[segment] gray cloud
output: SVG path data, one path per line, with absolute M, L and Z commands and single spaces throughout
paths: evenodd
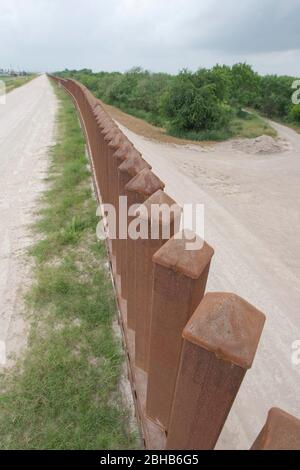
M 297 24 L 300 14 L 300 4 L 298 0 L 200 0 L 27 0 L 0 0 L 0 65 L 41 70 L 52 70 L 88 67 L 97 70 L 125 70 L 137 64 L 155 71 L 160 70 L 175 72 L 184 67 L 195 68 L 202 66 L 210 66 L 217 62 L 230 64 L 239 61 L 247 61 L 263 73 L 286 73 L 299 75 L 300 43 L 300 30 Z
M 233 53 L 241 52 L 246 53 L 258 53 L 291 50 L 300 48 L 300 30 L 299 26 L 300 10 L 300 4 L 299 0 L 265 0 L 261 1 L 251 0 L 242 0 L 237 3 L 236 0 L 227 0 L 222 3 L 221 10 L 209 16 L 209 33 L 206 31 L 204 38 L 196 33 L 194 37 L 194 46 L 199 47 L 207 46 L 211 48 Z M 195 31 L 197 23 L 199 24 L 200 18 L 195 18 L 191 26 L 191 31 Z

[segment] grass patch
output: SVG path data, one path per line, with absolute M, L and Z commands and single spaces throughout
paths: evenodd
M 227 129 L 214 130 L 192 131 L 183 131 L 173 127 L 167 127 L 167 134 L 180 139 L 186 139 L 192 141 L 223 141 L 228 139 L 232 137 L 232 133 Z
M 5 84 L 6 89 L 6 93 L 8 93 L 14 89 L 19 87 L 27 83 L 33 79 L 36 78 L 37 75 L 34 74 L 22 77 L 0 77 L 0 80 L 4 82 Z
M 171 127 L 167 129 L 168 133 L 169 134 L 175 137 L 197 141 L 223 141 L 232 138 L 255 138 L 264 135 L 268 135 L 275 138 L 277 135 L 276 131 L 262 118 L 255 113 L 240 112 L 239 115 L 235 115 L 230 122 L 228 128 L 213 130 L 205 130 L 196 132 L 194 131 L 180 131 Z
M 35 281 L 27 296 L 27 306 L 32 313 L 29 345 L 23 357 L 16 366 L 1 376 L 0 417 L 0 449 L 120 449 L 135 448 L 138 442 L 137 433 L 129 431 L 128 414 L 122 402 L 118 387 L 124 357 L 121 346 L 113 334 L 112 323 L 116 315 L 115 303 L 108 271 L 105 266 L 107 260 L 105 245 L 96 240 L 96 203 L 91 195 L 90 178 L 85 153 L 85 144 L 75 109 L 69 97 L 55 86 L 60 103 L 58 118 L 58 142 L 51 150 L 51 165 L 48 178 L 49 186 L 43 195 L 38 222 L 32 227 L 40 239 L 29 250 L 35 261 Z
M 273 137 L 277 137 L 277 132 L 262 118 L 255 113 L 243 113 L 243 117 L 235 117 L 231 122 L 230 126 L 230 130 L 232 137 L 237 138 L 254 138 L 263 135 L 267 135 Z
M 283 125 L 290 128 L 294 130 L 298 133 L 300 133 L 300 122 L 297 122 L 292 120 L 288 118 L 281 118 L 277 116 L 272 116 L 270 117 L 264 114 L 254 110 L 250 108 L 249 110 L 250 112 L 255 114 L 259 119 L 263 120 L 268 119 L 275 122 L 276 123 Z M 274 130 L 274 132 L 276 132 L 272 127 L 270 128 Z
M 294 122 L 283 120 L 281 122 L 282 124 L 287 126 L 291 128 L 296 131 L 296 132 L 300 134 L 300 123 Z
M 164 121 L 162 117 L 160 115 L 149 112 L 141 109 L 131 108 L 123 104 L 118 102 L 116 103 L 112 101 L 113 102 L 107 102 L 108 105 L 116 107 L 122 111 L 123 112 L 139 119 L 141 119 L 157 127 L 163 127 L 164 125 Z

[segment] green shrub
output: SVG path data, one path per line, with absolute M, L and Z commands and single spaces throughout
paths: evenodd
M 300 123 L 300 104 L 296 105 L 292 105 L 289 112 L 288 117 L 288 119 L 292 122 Z
M 221 126 L 226 127 L 230 118 L 230 108 L 217 97 L 215 84 L 205 84 L 199 87 L 195 86 L 193 80 L 194 76 L 190 72 L 184 71 L 176 78 L 164 97 L 163 106 L 163 111 L 169 120 L 170 127 L 174 129 L 186 131 L 195 131 L 219 129 Z
M 294 80 L 292 77 L 271 75 L 268 75 L 260 78 L 260 83 L 259 92 L 256 101 L 256 108 L 269 117 L 282 118 L 286 118 L 289 113 L 291 105 L 292 89 L 292 84 Z

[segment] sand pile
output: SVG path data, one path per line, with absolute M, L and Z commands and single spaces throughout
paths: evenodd
M 240 139 L 232 141 L 232 148 L 246 153 L 253 154 L 272 154 L 281 152 L 285 150 L 283 142 L 266 135 L 265 135 L 252 139 Z

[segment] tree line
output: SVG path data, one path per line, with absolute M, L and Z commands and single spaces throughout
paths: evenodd
M 300 123 L 300 104 L 292 104 L 292 85 L 296 78 L 289 76 L 266 75 L 262 76 L 255 72 L 249 64 L 239 63 L 232 66 L 217 65 L 210 69 L 202 68 L 194 72 L 185 69 L 176 75 L 172 75 L 165 73 L 153 73 L 138 67 L 132 69 L 124 73 L 116 72 L 105 72 L 93 73 L 90 69 L 76 70 L 66 70 L 58 74 L 64 77 L 74 78 L 82 83 L 93 92 L 95 96 L 107 103 L 118 107 L 124 111 L 146 120 L 154 125 L 163 127 L 171 134 L 184 137 L 197 136 L 212 138 L 225 138 L 230 136 L 230 125 L 233 119 L 248 119 L 250 115 L 244 111 L 248 108 L 256 110 L 263 115 L 270 118 L 292 123 Z

